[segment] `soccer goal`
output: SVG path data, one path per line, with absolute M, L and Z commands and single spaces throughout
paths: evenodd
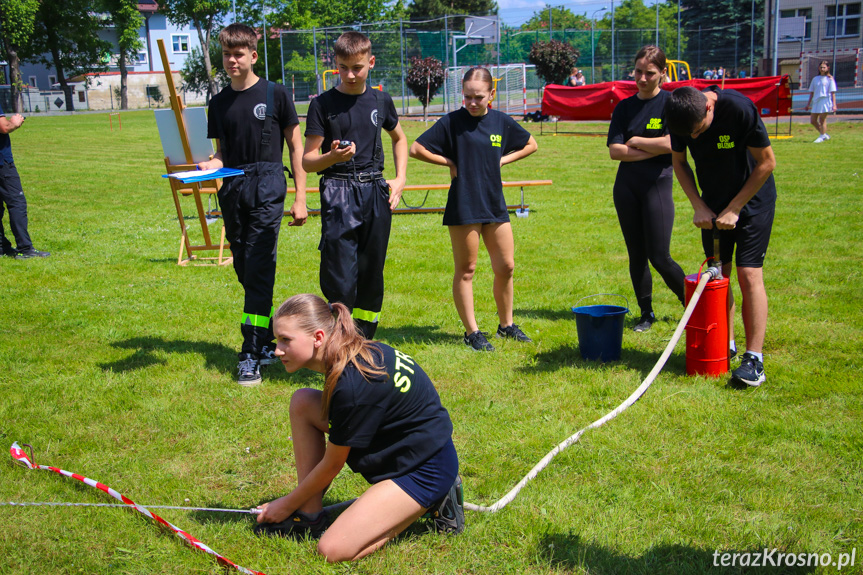
M 838 86 L 857 87 L 863 87 L 863 49 L 859 48 L 836 51 L 835 60 L 835 70 L 830 70 L 836 81 Z M 819 74 L 819 62 L 825 60 L 829 62 L 832 69 L 833 57 L 833 51 L 809 51 L 801 53 L 799 73 L 801 89 L 805 90 L 809 85 L 813 77 Z
M 487 66 L 494 80 L 496 93 L 493 103 L 493 108 L 510 115 L 526 114 L 527 110 L 526 86 L 527 64 L 510 64 L 499 66 Z M 461 85 L 463 76 L 471 66 L 449 67 L 445 83 L 445 112 L 457 111 L 463 104 L 463 99 Z

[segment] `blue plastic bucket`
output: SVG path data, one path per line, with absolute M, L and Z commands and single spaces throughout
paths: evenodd
M 629 310 L 626 298 L 617 294 L 596 294 L 580 299 L 571 311 L 575 314 L 580 354 L 584 360 L 598 360 L 606 362 L 619 360 L 621 356 L 624 319 Z M 577 306 L 582 301 L 588 297 L 610 295 L 623 298 L 627 303 L 627 307 L 615 305 L 595 305 Z

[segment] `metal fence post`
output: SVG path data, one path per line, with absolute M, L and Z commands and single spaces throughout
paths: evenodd
M 405 64 L 404 35 L 402 19 L 400 16 L 399 21 L 400 43 L 400 52 L 401 68 L 400 73 L 402 101 L 402 114 L 407 115 L 406 104 L 406 95 L 405 72 L 404 74 Z
M 313 26 L 313 49 L 315 69 L 316 85 L 316 91 L 318 95 L 321 93 L 321 83 L 318 64 L 317 46 L 316 35 L 316 27 Z

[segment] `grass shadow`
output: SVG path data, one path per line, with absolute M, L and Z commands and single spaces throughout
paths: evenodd
M 179 354 L 196 353 L 204 357 L 205 367 L 222 373 L 229 377 L 235 377 L 237 368 L 237 351 L 222 344 L 204 341 L 175 340 L 171 341 L 149 336 L 143 336 L 110 343 L 113 348 L 134 350 L 133 354 L 121 360 L 97 364 L 102 370 L 121 373 L 144 369 L 154 365 L 163 365 L 168 362 L 162 355 L 166 353 L 175 353 Z M 322 382 L 320 375 L 308 370 L 302 370 L 293 374 L 287 373 L 281 364 L 277 363 L 269 366 L 262 366 L 262 374 L 265 380 L 275 380 L 289 382 L 293 385 L 308 387 L 320 386 Z
M 396 347 L 400 344 L 418 342 L 434 344 L 451 342 L 455 339 L 452 334 L 442 331 L 440 327 L 436 325 L 416 326 L 418 325 L 404 325 L 396 327 L 380 327 L 375 334 L 376 338 Z
M 218 343 L 203 341 L 176 340 L 170 341 L 160 338 L 148 336 L 140 336 L 110 343 L 113 348 L 134 350 L 133 354 L 123 359 L 97 364 L 103 371 L 128 372 L 143 369 L 155 365 L 164 365 L 167 361 L 155 352 L 170 353 L 195 353 L 203 356 L 207 369 L 213 369 L 226 373 L 232 373 L 236 370 L 237 353 L 234 349 Z
M 707 550 L 679 544 L 665 544 L 652 547 L 641 556 L 628 556 L 601 545 L 583 541 L 578 534 L 546 534 L 540 541 L 538 552 L 553 568 L 569 571 L 583 570 L 595 575 L 698 575 L 708 573 L 735 573 L 802 574 L 815 572 L 818 567 L 806 566 L 764 565 L 764 547 L 746 550 Z M 748 556 L 747 566 L 739 566 L 743 556 Z M 738 554 L 734 567 L 730 566 L 733 554 Z M 725 567 L 721 564 L 725 553 L 731 554 L 725 560 Z M 757 556 L 759 560 L 758 566 L 751 565 Z M 778 551 L 771 560 L 775 564 Z
M 631 369 L 637 371 L 644 377 L 649 374 L 661 354 L 637 349 L 622 349 L 620 359 L 613 362 L 592 361 L 583 359 L 577 344 L 563 346 L 547 351 L 538 353 L 535 357 L 535 361 L 533 365 L 518 367 L 517 371 L 528 373 L 546 373 L 553 372 L 566 367 L 575 367 L 588 370 L 601 371 L 606 370 L 608 365 L 617 364 L 622 364 Z M 678 373 L 685 373 L 685 358 L 679 354 L 671 354 L 663 370 Z
M 514 317 L 519 318 L 542 319 L 546 320 L 559 321 L 574 319 L 574 315 L 571 309 L 565 308 L 563 309 L 517 309 L 513 310 Z

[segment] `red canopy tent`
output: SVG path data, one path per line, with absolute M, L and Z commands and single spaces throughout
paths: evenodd
M 542 114 L 556 116 L 561 120 L 610 120 L 613 109 L 619 101 L 637 93 L 635 81 L 615 81 L 577 87 L 550 85 L 545 87 L 542 103 Z M 759 110 L 762 117 L 785 116 L 790 114 L 791 100 L 790 79 L 788 75 L 780 76 L 737 79 L 729 79 L 720 84 L 725 88 L 735 89 L 750 98 Z M 661 88 L 671 90 L 684 86 L 692 86 L 698 89 L 703 89 L 711 85 L 717 85 L 716 81 L 695 79 L 683 81 L 664 83 Z

